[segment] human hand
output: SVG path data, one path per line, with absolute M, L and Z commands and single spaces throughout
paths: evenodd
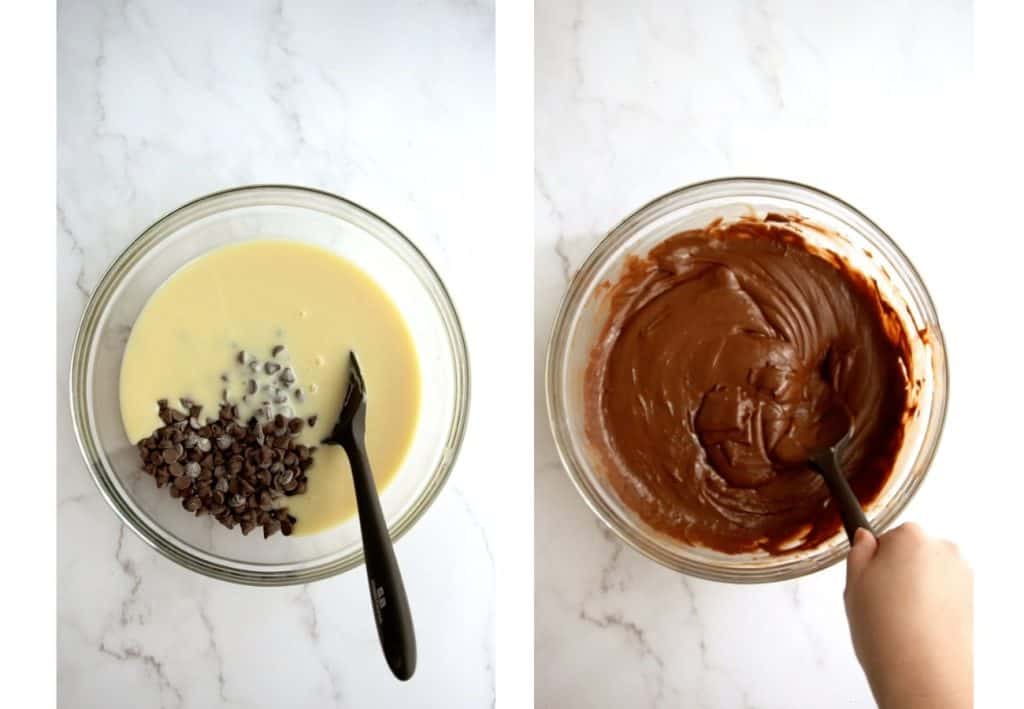
M 973 580 L 971 570 L 952 542 L 929 538 L 916 524 L 907 523 L 876 538 L 864 529 L 858 529 L 847 562 L 847 578 L 844 599 L 854 649 L 880 709 L 968 709 L 973 706 Z

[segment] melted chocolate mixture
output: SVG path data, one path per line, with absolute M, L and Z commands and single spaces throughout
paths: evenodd
M 836 421 L 852 418 L 853 432 L 844 457 L 844 470 L 862 504 L 873 500 L 889 476 L 902 441 L 909 400 L 907 381 L 911 352 L 901 322 L 871 282 L 835 255 L 813 249 L 781 216 L 771 215 L 764 220 L 745 219 L 678 234 L 655 247 L 646 259 L 633 258 L 609 293 L 610 317 L 591 358 L 586 377 L 587 437 L 604 459 L 607 477 L 623 501 L 655 529 L 691 544 L 731 553 L 765 550 L 776 555 L 815 546 L 836 532 L 839 522 L 823 480 L 805 462 L 811 449 L 838 439 Z

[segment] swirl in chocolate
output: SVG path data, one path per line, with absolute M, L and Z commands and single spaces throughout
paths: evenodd
M 813 547 L 836 532 L 839 522 L 822 479 L 805 464 L 810 451 L 843 435 L 835 422 L 852 420 L 852 434 L 844 455 L 844 470 L 858 498 L 865 504 L 875 498 L 891 472 L 902 441 L 909 404 L 908 381 L 910 350 L 902 323 L 871 282 L 836 255 L 813 247 L 794 229 L 789 218 L 771 214 L 763 220 L 716 221 L 704 229 L 681 233 L 657 245 L 646 258 L 633 257 L 608 293 L 609 319 L 592 355 L 585 379 L 588 439 L 604 461 L 605 475 L 623 501 L 653 528 L 685 542 L 730 553 L 764 550 L 775 555 Z

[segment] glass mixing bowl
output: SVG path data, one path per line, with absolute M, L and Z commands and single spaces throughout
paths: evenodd
M 556 318 L 548 349 L 546 373 L 547 404 L 550 424 L 562 462 L 586 503 L 611 530 L 635 549 L 669 568 L 712 580 L 749 583 L 785 580 L 818 571 L 844 558 L 849 545 L 842 531 L 813 549 L 775 556 L 766 553 L 728 554 L 693 546 L 653 530 L 625 505 L 606 481 L 584 432 L 583 377 L 592 348 L 609 314 L 601 283 L 616 281 L 628 256 L 645 256 L 654 245 L 683 230 L 701 228 L 718 217 L 728 220 L 744 216 L 762 217 L 768 213 L 797 214 L 834 233 L 829 235 L 813 229 L 799 230 L 809 242 L 842 256 L 864 274 L 874 279 L 887 302 L 895 307 L 913 344 L 910 381 L 919 381 L 917 410 L 910 420 L 893 472 L 882 491 L 865 512 L 877 530 L 885 529 L 905 507 L 921 483 L 935 454 L 945 417 L 948 378 L 945 348 L 936 312 L 924 284 L 908 259 L 881 229 L 853 207 L 828 194 L 797 183 L 765 178 L 727 178 L 695 184 L 661 196 L 633 213 L 611 231 L 591 253 L 573 279 Z
M 423 515 L 447 479 L 464 434 L 469 396 L 468 356 L 457 314 L 440 278 L 422 254 L 403 234 L 378 216 L 338 196 L 311 189 L 287 186 L 249 186 L 212 194 L 177 209 L 146 229 L 109 267 L 87 305 L 73 348 L 70 383 L 73 424 L 81 451 L 97 487 L 126 525 L 156 550 L 185 567 L 224 580 L 259 585 L 304 583 L 337 574 L 359 565 L 363 558 L 357 518 L 317 535 L 263 538 L 256 533 L 247 537 L 222 527 L 209 517 L 193 518 L 141 471 L 136 450 L 124 432 L 119 407 L 119 376 L 123 352 L 133 324 L 152 293 L 179 268 L 208 251 L 226 245 L 256 239 L 294 240 L 315 245 L 345 257 L 373 278 L 402 312 L 416 346 L 422 373 L 421 409 L 416 432 L 402 466 L 381 494 L 381 505 L 393 539 L 399 537 Z

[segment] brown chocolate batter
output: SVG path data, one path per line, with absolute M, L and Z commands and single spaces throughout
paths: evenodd
M 852 419 L 853 433 L 844 457 L 844 470 L 862 504 L 872 501 L 888 478 L 901 445 L 909 404 L 908 375 L 911 353 L 902 323 L 871 282 L 835 255 L 812 247 L 794 230 L 788 218 L 770 214 L 765 220 L 746 219 L 681 233 L 661 243 L 644 259 L 633 257 L 609 292 L 610 317 L 594 351 L 586 375 L 587 435 L 605 463 L 607 478 L 624 502 L 654 528 L 687 543 L 730 553 L 764 550 L 775 555 L 810 548 L 834 534 L 840 524 L 823 481 L 805 462 L 811 449 L 838 439 L 836 422 Z

